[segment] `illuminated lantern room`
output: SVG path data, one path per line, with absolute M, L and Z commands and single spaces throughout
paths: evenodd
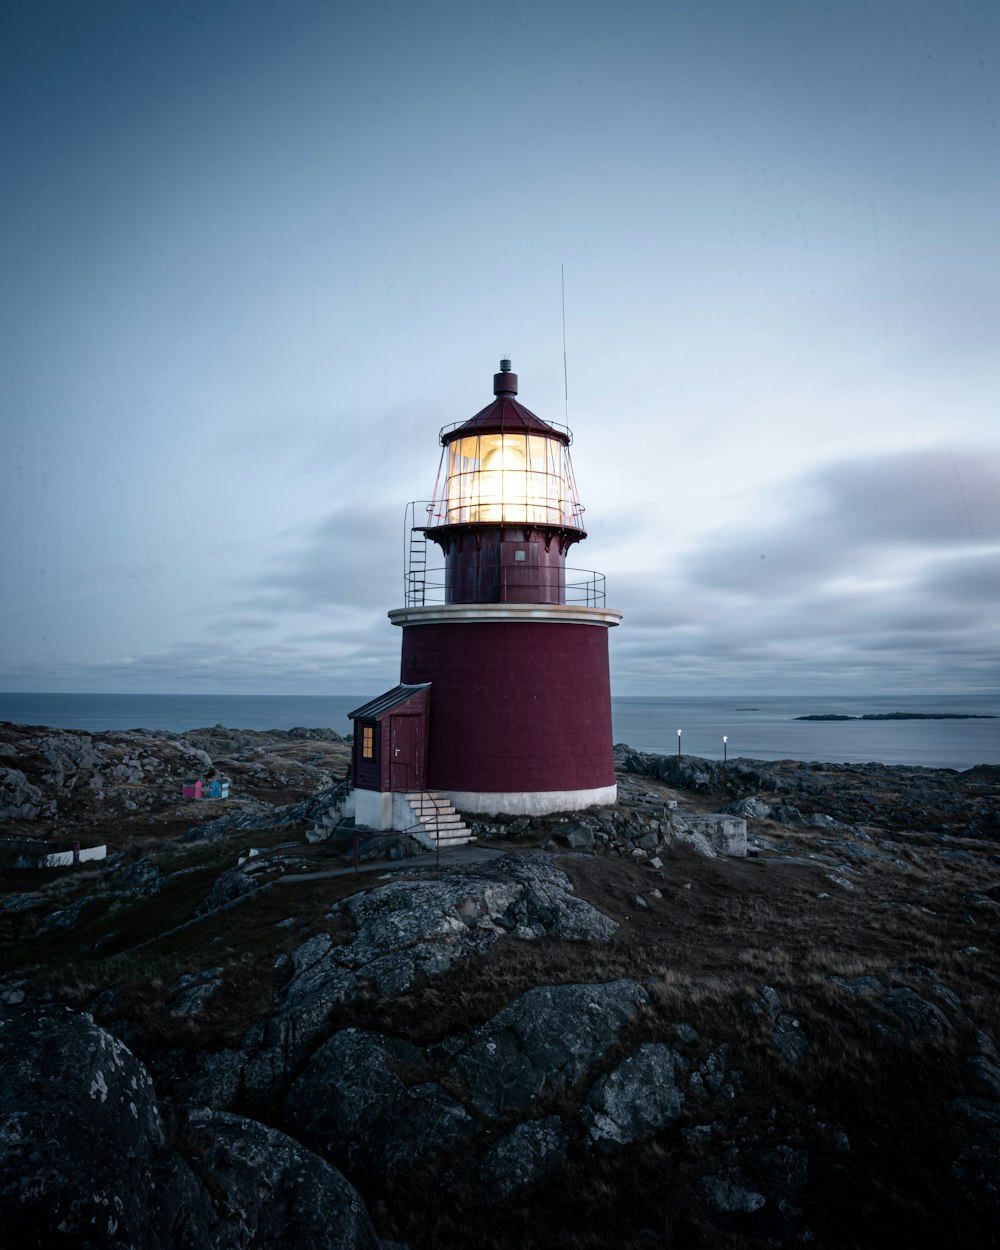
M 516 400 L 517 378 L 506 358 L 494 378 L 494 402 L 470 419 L 440 432 L 443 449 L 434 498 L 427 510 L 426 536 L 441 548 L 445 558 L 444 602 L 515 602 L 564 603 L 566 599 L 565 557 L 572 544 L 586 537 L 569 454 L 570 432 L 542 420 Z

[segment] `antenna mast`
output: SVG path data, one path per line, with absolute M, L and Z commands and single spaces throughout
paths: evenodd
M 564 265 L 561 264 L 562 321 L 562 338 L 564 373 L 564 393 L 565 423 L 568 428 L 568 375 L 567 368 L 566 335 L 565 294 L 565 286 Z

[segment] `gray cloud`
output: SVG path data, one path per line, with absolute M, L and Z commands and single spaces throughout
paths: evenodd
M 981 602 L 997 609 L 1000 604 L 1000 553 L 994 552 L 962 556 L 932 572 L 926 580 L 925 587 L 928 592 L 960 601 L 968 600 L 977 603 Z
M 352 506 L 337 509 L 309 527 L 286 532 L 275 545 L 278 553 L 266 559 L 259 573 L 244 580 L 245 605 L 286 615 L 297 611 L 374 609 L 395 606 L 402 596 L 403 512 L 397 508 Z
M 945 548 L 1000 540 L 1000 457 L 995 453 L 952 452 L 945 450 L 924 450 L 838 463 L 786 486 L 788 513 L 784 521 L 734 534 L 728 531 L 688 556 L 681 569 L 690 582 L 717 589 L 761 595 L 792 593 L 796 588 L 812 593 L 821 578 L 880 566 L 888 548 L 910 549 Z
M 830 688 L 847 681 L 880 688 L 905 688 L 908 683 L 996 687 L 1000 628 L 995 609 L 1000 593 L 1000 454 L 928 450 L 840 462 L 787 483 L 781 492 L 790 505 L 787 518 L 734 535 L 717 531 L 679 559 L 670 574 L 611 578 L 611 601 L 626 612 L 612 643 L 617 686 L 624 694 L 651 682 L 669 689 L 727 688 L 764 691 L 773 680 L 778 688 Z

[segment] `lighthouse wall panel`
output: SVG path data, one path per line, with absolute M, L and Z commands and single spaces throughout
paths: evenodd
M 404 626 L 401 679 L 406 682 L 432 682 L 432 712 L 429 719 L 427 779 L 428 787 L 462 793 L 573 792 L 604 792 L 614 785 L 607 630 L 606 626 L 556 622 L 459 622 Z
M 444 547 L 446 595 L 449 603 L 563 603 L 565 599 L 565 547 L 557 535 L 532 528 L 481 528 L 471 528 L 464 533 L 454 528 L 440 536 L 429 530 L 429 536 Z

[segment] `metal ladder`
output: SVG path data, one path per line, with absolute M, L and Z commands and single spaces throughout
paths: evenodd
M 411 525 L 409 529 L 405 585 L 405 602 L 408 607 L 423 606 L 425 602 L 427 565 L 427 538 L 425 530 Z

